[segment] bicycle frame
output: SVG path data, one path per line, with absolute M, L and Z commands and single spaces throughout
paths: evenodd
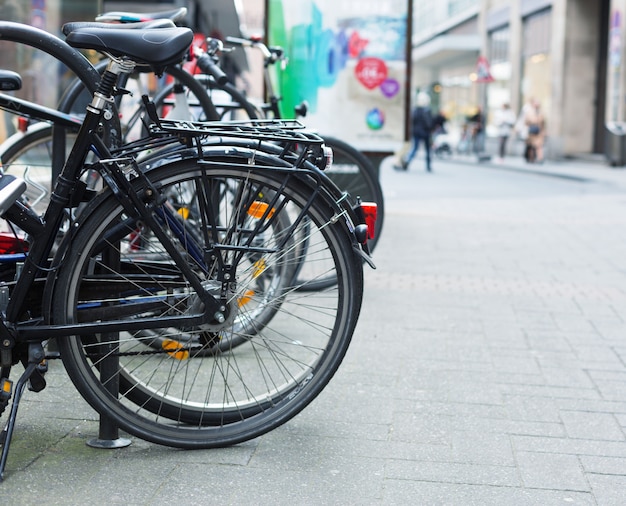
M 105 104 L 104 93 L 96 93 L 78 132 L 76 140 L 54 189 L 49 205 L 42 220 L 23 206 L 15 206 L 6 214 L 9 221 L 16 222 L 34 239 L 7 306 L 6 320 L 13 331 L 17 342 L 37 342 L 53 337 L 67 336 L 77 332 L 111 332 L 162 327 L 164 322 L 170 325 L 198 325 L 215 321 L 216 315 L 219 315 L 220 303 L 204 289 L 197 276 L 165 234 L 162 227 L 151 215 L 145 201 L 152 192 L 156 198 L 156 190 L 148 187 L 142 196 L 136 195 L 124 173 L 132 159 L 126 158 L 117 159 L 112 157 L 106 145 L 95 133 Z M 23 311 L 27 294 L 37 275 L 44 271 L 66 208 L 70 202 L 71 196 L 79 181 L 87 154 L 93 145 L 100 158 L 97 167 L 103 178 L 128 211 L 146 221 L 153 229 L 156 235 L 193 288 L 200 295 L 205 305 L 204 315 L 146 319 L 139 325 L 131 320 L 127 320 L 89 325 L 39 325 L 34 322 L 16 323 Z M 118 75 L 124 70 L 113 60 L 108 70 Z M 0 343 L 0 347 L 5 353 L 13 344 L 11 340 Z M 0 334 L 8 334 L 7 326 L 1 321 Z M 136 177 L 143 177 L 142 172 L 135 168 Z M 2 365 L 7 366 L 5 357 Z
M 11 96 L 0 92 L 0 109 L 4 110 L 11 113 L 25 117 L 34 118 L 38 120 L 51 122 L 58 126 L 78 130 L 82 123 L 82 119 L 72 115 L 18 98 L 19 97 Z

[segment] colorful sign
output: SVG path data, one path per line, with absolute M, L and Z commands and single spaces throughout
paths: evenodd
M 322 134 L 337 137 L 361 149 L 371 151 L 395 151 L 404 139 L 404 105 L 405 89 L 401 83 L 406 82 L 406 23 L 408 0 L 391 0 L 384 2 L 377 0 L 268 0 L 269 45 L 280 45 L 284 47 L 290 63 L 285 70 L 276 69 L 275 80 L 282 100 L 281 111 L 285 117 L 294 117 L 294 108 L 304 100 L 308 101 L 310 114 L 302 121 Z

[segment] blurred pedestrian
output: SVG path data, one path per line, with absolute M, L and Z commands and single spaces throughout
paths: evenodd
M 480 106 L 478 106 L 475 114 L 469 117 L 468 120 L 470 122 L 472 130 L 472 144 L 473 150 L 475 154 L 481 154 L 484 150 L 484 126 L 485 120 L 484 115 Z
M 447 122 L 447 118 L 443 110 L 439 110 L 439 112 L 434 116 L 433 120 L 433 124 L 432 131 L 433 135 L 443 134 L 447 133 L 445 126 Z
M 545 139 L 545 119 L 541 109 L 539 101 L 532 97 L 524 106 L 521 112 L 524 126 L 527 133 L 526 141 L 525 158 L 528 163 L 543 163 L 543 150 Z
M 432 169 L 431 164 L 431 135 L 433 127 L 433 119 L 430 107 L 430 98 L 428 94 L 424 92 L 420 92 L 417 97 L 416 106 L 412 112 L 411 119 L 412 139 L 413 143 L 411 151 L 406 158 L 401 160 L 401 166 L 395 168 L 399 170 L 407 170 L 410 163 L 415 156 L 419 148 L 420 143 L 424 143 L 426 156 L 426 169 L 429 173 Z
M 498 130 L 499 142 L 499 156 L 500 160 L 504 159 L 506 152 L 506 148 L 508 140 L 512 132 L 516 122 L 516 115 L 511 109 L 509 103 L 503 103 L 500 109 L 496 110 L 494 116 L 494 123 Z

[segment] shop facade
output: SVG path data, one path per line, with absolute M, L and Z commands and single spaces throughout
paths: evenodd
M 485 112 L 488 136 L 497 135 L 493 120 L 494 112 L 507 102 L 514 111 L 520 111 L 524 103 L 533 98 L 539 101 L 546 120 L 547 137 L 547 156 L 556 158 L 603 152 L 605 143 L 607 99 L 607 36 L 611 4 L 620 4 L 621 12 L 626 12 L 626 0 L 467 0 L 462 2 L 449 1 L 439 12 L 447 12 L 447 17 L 431 18 L 430 28 L 413 32 L 413 85 L 417 88 L 427 88 L 438 82 L 440 107 L 449 112 L 452 128 L 458 128 L 463 122 L 467 112 L 481 107 Z M 453 52 L 443 42 L 459 30 L 465 34 L 468 43 Z M 446 1 L 420 2 L 422 12 L 435 16 L 437 11 L 427 8 Z M 613 71 L 613 76 L 622 87 L 625 79 L 621 71 Z M 488 77 L 483 76 L 478 62 L 487 63 Z M 624 23 L 620 16 L 619 33 L 623 41 Z M 510 150 L 520 149 L 516 143 L 510 143 Z M 618 92 L 614 92 L 612 102 L 619 101 Z M 468 42 L 473 35 L 478 40 L 478 44 Z M 422 20 L 420 25 L 428 27 L 429 22 Z M 616 107 L 618 117 L 622 113 L 620 107 Z M 424 48 L 431 48 L 427 55 Z

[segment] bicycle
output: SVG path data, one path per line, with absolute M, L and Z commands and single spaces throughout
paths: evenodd
M 366 214 L 366 219 L 375 224 L 368 238 L 368 247 L 371 252 L 380 236 L 384 212 L 382 190 L 372 165 L 361 153 L 342 141 L 332 138 L 325 138 L 325 143 L 333 150 L 334 162 L 327 173 L 336 184 L 362 201 L 376 203 L 376 218 L 372 216 L 373 210 L 370 205 Z M 245 108 L 249 117 L 257 119 L 256 108 L 230 84 L 216 62 L 217 55 L 223 46 L 217 39 L 208 39 L 208 52 L 195 47 L 195 62 L 205 74 L 196 76 L 197 81 L 192 92 L 197 98 L 202 96 L 202 89 L 198 90 L 199 83 L 207 84 L 212 83 L 209 88 L 221 87 Z M 324 289 L 334 283 L 335 275 L 322 276 L 313 267 L 315 263 L 305 261 L 308 244 L 302 240 L 303 251 L 298 256 L 302 259 L 300 267 L 295 273 L 301 277 L 297 283 L 303 290 L 315 291 Z M 34 145 L 51 142 L 46 140 L 44 132 L 33 132 L 32 136 L 19 137 L 14 145 L 9 145 L 0 157 L 4 163 L 10 166 L 19 166 L 21 161 L 14 155 L 23 153 L 20 149 L 31 151 Z M 266 56 L 266 78 L 268 82 L 267 67 L 273 63 L 280 61 L 284 56 L 280 48 L 269 49 L 260 42 L 255 42 L 255 47 L 259 48 Z M 153 100 L 159 107 L 172 106 L 166 100 L 177 84 L 173 83 L 165 87 Z M 139 21 L 139 15 L 131 13 L 113 13 L 102 15 L 102 18 L 120 21 Z M 278 100 L 271 91 L 272 103 L 265 108 L 279 118 Z M 132 116 L 134 122 L 144 109 L 139 109 Z M 68 31 L 73 24 L 69 23 L 63 30 Z M 76 94 L 74 85 L 74 91 L 69 93 L 70 99 Z M 131 23 L 122 26 L 126 27 L 135 25 Z M 193 88 L 186 83 L 187 90 Z M 193 103 L 188 105 L 195 106 L 199 101 Z M 304 115 L 304 107 L 299 110 Z M 204 95 L 205 100 L 211 96 Z M 201 108 L 206 112 L 206 106 Z
M 193 58 L 190 64 L 193 76 L 201 84 L 213 103 L 217 116 L 211 114 L 206 116 L 209 119 L 221 119 L 236 112 L 238 116 L 250 119 L 268 118 L 282 118 L 279 106 L 280 98 L 276 95 L 269 74 L 269 68 L 275 64 L 286 65 L 287 59 L 282 48 L 266 46 L 261 40 L 252 38 L 246 39 L 227 37 L 226 41 L 231 44 L 258 49 L 264 57 L 264 81 L 269 102 L 262 104 L 254 104 L 230 82 L 218 64 L 218 54 L 224 50 L 223 43 L 216 39 L 206 38 L 206 50 L 197 45 L 193 46 Z M 371 235 L 368 246 L 372 252 L 381 235 L 384 218 L 384 197 L 376 171 L 371 162 L 359 151 L 347 143 L 334 137 L 324 136 L 325 144 L 333 150 L 334 161 L 327 173 L 337 186 L 345 190 L 352 196 L 377 204 L 377 212 L 375 230 Z M 143 14 L 128 12 L 115 12 L 101 15 L 96 19 L 132 24 L 147 18 L 152 18 L 154 14 Z M 155 105 L 164 106 L 173 106 L 176 102 L 170 97 L 180 97 L 175 92 L 175 82 L 163 88 L 154 98 Z M 197 107 L 197 98 L 201 93 L 185 83 L 187 89 L 192 90 L 193 100 L 187 99 L 192 108 Z M 307 110 L 306 104 L 302 104 L 295 109 L 296 118 L 306 116 Z M 223 98 L 215 97 L 215 92 L 223 93 L 231 99 L 225 104 Z
M 146 143 L 111 150 L 98 134 L 106 105 L 112 101 L 117 77 L 132 71 L 138 61 L 159 71 L 184 57 L 191 41 L 191 32 L 184 28 L 118 31 L 91 27 L 75 29 L 66 40 L 72 46 L 105 52 L 111 60 L 97 87 L 42 219 L 19 201 L 25 182 L 4 173 L 0 179 L 0 215 L 27 232 L 31 240 L 25 262 L 15 281 L 0 288 L 9 299 L 0 321 L 0 413 L 12 402 L 8 422 L 1 436 L 0 478 L 4 473 L 19 403 L 28 382 L 34 392 L 45 388 L 45 360 L 61 357 L 73 384 L 92 407 L 128 433 L 154 443 L 183 448 L 210 448 L 230 445 L 264 434 L 295 416 L 327 385 L 345 354 L 359 314 L 363 285 L 362 262 L 368 231 L 346 199 L 315 164 L 323 164 L 322 139 L 294 122 L 198 123 L 159 119 L 151 108 L 151 134 L 157 147 L 176 140 L 183 146 L 177 150 L 168 149 L 142 163 L 134 158 L 145 149 Z M 307 222 L 307 238 L 336 274 L 336 284 L 322 294 L 307 294 L 306 301 L 292 284 L 299 227 Z M 266 290 L 276 308 L 272 318 L 255 325 L 254 317 L 248 321 L 245 299 L 254 297 L 258 279 L 273 270 L 285 281 Z M 231 333 L 243 333 L 247 344 L 234 350 L 199 353 Z M 67 209 L 85 200 L 86 207 L 72 222 L 56 252 L 50 256 Z M 86 168 L 98 171 L 106 185 L 96 196 L 87 191 L 80 178 Z M 170 345 L 159 350 L 150 347 L 146 334 L 150 329 L 172 334 Z M 9 374 L 18 361 L 26 367 L 14 387 Z M 60 355 L 45 353 L 44 342 L 57 337 Z M 285 146 L 278 156 L 257 148 L 264 143 Z M 233 140 L 212 145 L 202 141 L 209 135 Z M 31 27 L 22 27 L 23 41 L 36 34 Z M 88 152 L 96 152 L 97 160 L 84 167 Z M 285 147 L 296 144 L 307 147 L 296 151 Z
M 298 262 L 297 268 L 293 269 L 294 280 L 291 285 L 296 286 L 299 291 L 318 291 L 333 285 L 336 281 L 336 275 L 332 269 L 327 269 L 327 265 L 316 257 L 315 245 L 306 239 L 307 235 L 307 225 L 306 220 L 301 228 L 302 239 L 297 241 L 298 249 L 295 256 Z M 44 148 L 44 153 L 40 158 L 45 161 L 48 146 L 52 144 L 52 139 L 46 139 L 46 127 L 36 129 L 39 125 L 33 125 L 34 130 L 30 131 L 23 137 L 19 137 L 16 143 L 9 145 L 3 155 L 3 160 L 13 168 L 23 155 L 26 159 L 39 149 Z M 256 321 L 266 321 L 273 313 L 272 304 L 267 301 L 263 303 L 257 303 L 256 316 Z M 236 336 L 219 340 L 215 347 L 223 350 L 227 350 L 246 341 Z M 160 349 L 165 345 L 169 345 L 171 340 L 164 338 L 162 334 L 150 332 L 150 343 L 153 348 Z M 278 156 L 285 149 L 272 144 L 264 143 L 256 146 L 257 150 L 262 150 Z M 81 90 L 81 86 L 72 86 L 62 102 L 71 106 L 76 96 Z M 28 111 L 29 115 L 39 118 L 43 117 L 36 106 L 23 104 L 20 110 Z M 53 112 L 48 112 L 46 118 L 50 120 L 56 125 L 61 124 L 67 126 L 66 120 Z M 71 27 L 89 26 L 99 28 L 111 28 L 111 25 L 102 25 L 94 23 L 70 23 Z M 98 174 L 93 171 L 88 180 L 88 187 L 92 187 L 96 183 L 93 176 Z M 369 210 L 365 214 L 366 219 L 373 224 L 369 229 L 373 229 L 374 218 Z M 150 26 L 145 23 L 132 25 L 136 27 L 145 27 Z M 202 353 L 213 353 L 213 349 L 208 348 Z M 366 209 L 366 205 L 360 205 L 359 209 Z M 153 141 L 150 141 L 150 149 L 154 147 Z M 11 159 L 15 152 L 19 156 Z M 77 124 L 69 122 L 70 127 Z M 66 25 L 64 31 L 70 31 Z M 262 299 L 257 294 L 257 300 Z M 16 112 L 7 107 L 9 111 Z

